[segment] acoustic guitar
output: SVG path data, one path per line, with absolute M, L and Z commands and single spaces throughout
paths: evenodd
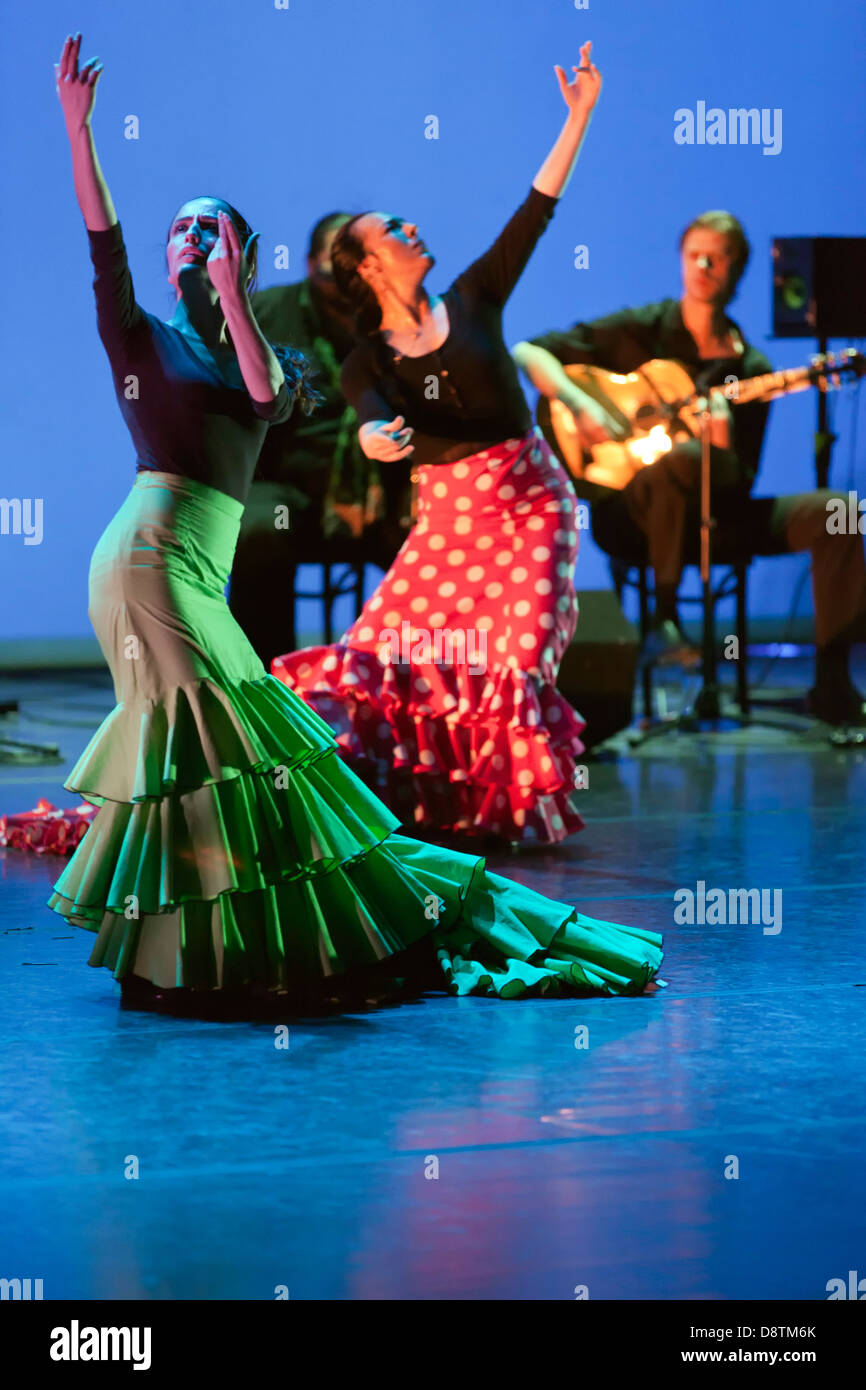
M 642 467 L 651 466 L 679 440 L 699 437 L 702 400 L 686 367 L 676 360 L 652 359 L 626 375 L 587 365 L 564 366 L 565 373 L 581 390 L 603 405 L 624 431 L 624 439 L 584 447 L 573 412 L 558 399 L 540 398 L 536 419 L 549 443 L 574 477 L 621 491 Z M 864 375 L 866 357 L 852 348 L 837 354 L 816 356 L 808 366 L 782 370 L 746 379 L 731 378 L 723 385 L 712 387 L 707 395 L 724 396 L 733 407 L 755 400 L 767 401 L 814 386 L 826 390 L 839 385 L 843 377 Z

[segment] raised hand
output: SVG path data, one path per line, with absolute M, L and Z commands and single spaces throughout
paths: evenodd
M 588 112 L 592 110 L 600 94 L 602 83 L 601 75 L 591 61 L 592 42 L 586 42 L 580 49 L 580 67 L 573 67 L 574 79 L 569 83 L 565 72 L 560 66 L 554 66 L 564 100 L 571 111 Z
M 68 129 L 72 131 L 89 124 L 95 102 L 96 86 L 104 66 L 95 56 L 79 69 L 79 61 L 82 35 L 67 36 L 58 64 L 54 65 L 55 70 L 56 88 Z
M 220 297 L 221 303 L 244 295 L 249 268 L 248 255 L 259 233 L 252 234 L 245 247 L 241 247 L 239 237 L 230 217 L 224 211 L 218 211 L 219 235 L 208 257 L 206 264 L 209 276 Z
M 372 421 L 362 426 L 358 433 L 361 448 L 366 457 L 385 462 L 395 461 L 404 458 L 414 452 L 414 446 L 411 442 L 413 431 L 411 427 L 406 427 L 404 416 L 399 416 L 391 421 Z

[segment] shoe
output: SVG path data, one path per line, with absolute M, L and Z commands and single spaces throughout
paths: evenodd
M 131 1009 L 160 1010 L 165 1006 L 167 992 L 162 990 L 146 979 L 133 974 L 128 974 L 120 979 L 122 1007 Z
M 641 665 L 676 666 L 693 669 L 701 664 L 701 651 L 690 642 L 682 631 L 671 618 L 654 624 L 642 648 L 641 657 Z
M 806 710 L 820 721 L 832 726 L 866 727 L 866 703 L 856 687 L 849 681 L 840 688 L 836 685 L 825 684 L 813 687 L 806 696 Z
M 161 988 L 143 977 L 129 974 L 121 979 L 121 1007 L 125 1009 L 150 1011 L 174 1017 L 196 1019 L 207 1021 L 234 1021 L 245 1016 L 250 996 L 238 991 L 208 990 L 195 990 L 184 987 Z
M 439 847 L 470 855 L 507 854 L 512 852 L 512 846 L 520 843 L 511 841 L 503 834 L 486 829 L 475 828 L 470 825 L 460 827 L 419 829 L 408 824 L 400 827 L 400 833 L 412 838 L 435 844 Z

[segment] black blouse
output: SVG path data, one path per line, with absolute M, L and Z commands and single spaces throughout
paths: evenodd
M 284 381 L 272 402 L 255 402 L 246 389 L 234 349 L 229 344 L 211 350 L 199 337 L 184 333 L 143 310 L 136 302 L 120 223 L 105 231 L 88 231 L 93 266 L 98 330 L 110 362 L 117 400 L 137 451 L 137 471 L 163 471 L 189 477 L 245 503 L 257 460 L 269 425 L 287 420 L 294 405 Z
M 523 435 L 533 424 L 516 369 L 503 340 L 502 321 L 503 309 L 559 200 L 532 189 L 490 248 L 455 280 L 442 296 L 448 311 L 449 333 L 439 350 L 414 358 L 394 352 L 378 333 L 358 343 L 343 364 L 341 379 L 344 393 L 356 412 L 360 423 L 402 415 L 413 430 L 413 465 L 452 463 L 503 440 Z

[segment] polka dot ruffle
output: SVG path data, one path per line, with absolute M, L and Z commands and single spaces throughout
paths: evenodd
M 573 784 L 583 722 L 554 687 L 562 655 L 574 633 L 578 610 L 572 581 L 579 537 L 572 528 L 574 492 L 544 441 L 534 431 L 455 464 L 419 469 L 419 519 L 375 594 L 338 644 L 293 653 L 274 660 L 271 672 L 288 683 L 333 728 L 343 753 L 373 766 L 383 793 L 395 772 L 413 778 L 415 824 L 430 827 L 488 829 L 512 839 L 556 842 L 581 827 Z

